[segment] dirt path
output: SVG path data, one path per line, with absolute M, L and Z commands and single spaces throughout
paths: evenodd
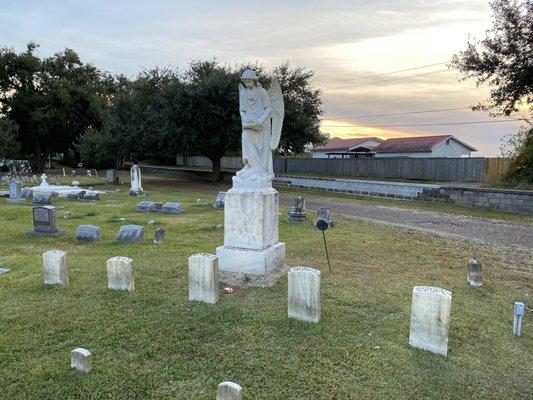
M 329 207 L 333 213 L 352 219 L 411 229 L 446 236 L 450 236 L 491 245 L 521 248 L 533 252 L 533 223 L 507 221 L 496 219 L 459 215 L 432 211 L 425 211 L 388 206 L 358 203 L 357 202 L 325 199 L 306 196 L 306 207 L 310 210 L 314 210 L 320 207 Z M 176 181 L 171 179 L 163 179 L 155 177 L 145 177 L 142 182 L 158 185 L 196 191 L 203 193 L 215 194 L 219 191 L 229 189 L 229 183 L 212 183 Z M 280 195 L 280 201 L 281 205 L 290 206 L 293 196 Z

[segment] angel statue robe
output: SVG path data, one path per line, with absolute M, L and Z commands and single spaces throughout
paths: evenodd
M 242 134 L 242 155 L 245 162 L 245 167 L 236 174 L 243 179 L 266 179 L 271 180 L 273 176 L 272 154 L 271 147 L 271 121 L 272 105 L 268 94 L 266 90 L 260 86 L 240 89 L 240 113 L 243 127 Z M 253 125 L 262 129 L 252 129 Z

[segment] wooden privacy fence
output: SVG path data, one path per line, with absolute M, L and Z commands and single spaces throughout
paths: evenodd
M 377 158 L 349 158 L 345 159 L 335 158 L 330 159 L 314 158 L 296 158 L 274 157 L 274 173 L 279 174 L 296 174 L 335 177 L 390 179 L 422 180 L 444 182 L 487 182 L 492 183 L 500 181 L 510 167 L 510 158 L 484 158 L 480 157 L 464 158 L 409 158 L 405 157 Z M 211 168 L 211 163 L 206 157 L 198 156 L 190 157 L 177 157 L 177 165 Z M 223 168 L 236 170 L 242 168 L 241 156 L 222 157 L 221 163 Z

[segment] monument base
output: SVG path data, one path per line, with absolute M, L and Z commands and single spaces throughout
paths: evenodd
M 265 275 L 284 265 L 285 261 L 285 243 L 279 242 L 263 250 L 248 249 L 224 246 L 220 246 L 215 250 L 219 261 L 218 267 L 220 271 L 236 273 L 243 273 L 249 275 Z
M 285 264 L 265 275 L 258 275 L 243 273 L 223 271 L 219 271 L 219 282 L 228 285 L 246 287 L 269 287 L 274 285 L 281 276 L 286 276 L 289 266 Z
M 66 231 L 48 232 L 37 232 L 32 230 L 28 232 L 28 235 L 32 236 L 41 237 L 60 237 L 66 235 L 67 233 Z

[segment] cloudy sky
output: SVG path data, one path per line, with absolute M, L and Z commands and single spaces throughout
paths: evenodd
M 465 109 L 487 96 L 487 88 L 477 88 L 472 81 L 459 82 L 460 76 L 445 65 L 454 53 L 464 48 L 468 38 L 482 38 L 491 25 L 491 14 L 487 0 L 427 0 L 277 1 L 186 1 L 155 0 L 149 1 L 52 1 L 0 0 L 0 45 L 22 51 L 29 40 L 40 44 L 38 54 L 44 57 L 69 47 L 78 51 L 83 60 L 109 72 L 134 76 L 145 68 L 156 66 L 186 67 L 192 59 L 216 59 L 229 64 L 259 61 L 269 68 L 286 61 L 315 71 L 314 87 L 322 89 L 325 108 L 321 129 L 332 136 L 345 137 L 377 136 L 381 138 L 433 134 L 453 134 L 477 148 L 477 155 L 499 155 L 500 140 L 505 135 L 517 132 L 520 122 L 485 123 L 461 125 L 455 123 L 488 121 L 489 115 Z M 454 125 L 427 125 L 444 123 Z

